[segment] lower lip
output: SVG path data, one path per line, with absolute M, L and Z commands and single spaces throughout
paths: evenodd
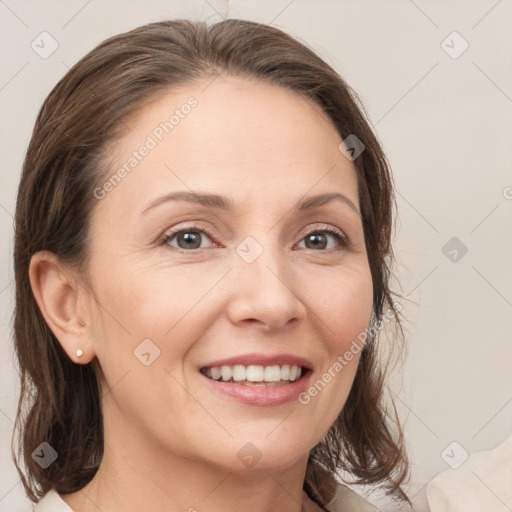
M 211 379 L 200 373 L 200 377 L 205 380 L 212 389 L 222 395 L 248 405 L 264 407 L 278 406 L 298 399 L 298 395 L 306 390 L 310 378 L 311 372 L 309 371 L 298 380 L 285 385 L 275 386 L 248 386 L 233 382 L 230 383 Z

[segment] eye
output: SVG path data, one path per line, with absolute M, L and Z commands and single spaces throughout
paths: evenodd
M 162 245 L 167 244 L 181 252 L 193 253 L 200 249 L 205 248 L 201 246 L 202 236 L 206 235 L 207 239 L 211 239 L 207 232 L 194 226 L 189 226 L 167 234 L 166 234 L 162 241 Z M 171 243 L 175 238 L 176 240 L 177 247 Z
M 160 245 L 168 245 L 180 252 L 185 253 L 193 254 L 206 247 L 201 247 L 202 238 L 205 236 L 211 241 L 211 237 L 204 229 L 191 225 L 164 235 Z M 349 239 L 340 231 L 334 228 L 326 228 L 310 231 L 300 242 L 305 242 L 306 246 L 305 248 L 317 251 L 322 251 L 326 249 L 332 249 L 336 250 L 336 247 L 328 247 L 328 242 L 329 238 L 334 239 L 338 246 L 338 250 L 348 247 L 350 243 Z
M 332 247 L 327 247 L 328 243 L 327 239 L 330 237 L 336 240 L 340 248 L 346 248 L 349 244 L 348 238 L 342 233 L 336 229 L 332 228 L 325 228 L 325 229 L 310 231 L 301 241 L 305 241 L 306 245 L 306 248 L 315 250 L 332 249 Z

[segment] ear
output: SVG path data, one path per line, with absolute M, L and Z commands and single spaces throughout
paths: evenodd
M 89 363 L 95 356 L 93 348 L 89 342 L 90 336 L 90 323 L 84 318 L 86 311 L 79 311 L 79 289 L 78 282 L 55 254 L 48 251 L 39 251 L 32 256 L 29 268 L 29 277 L 32 290 L 40 310 L 47 324 L 71 360 L 76 363 L 85 364 Z M 84 354 L 79 358 L 77 352 L 80 348 Z

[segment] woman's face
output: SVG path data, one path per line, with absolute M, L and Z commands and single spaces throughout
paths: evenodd
M 231 77 L 219 77 L 179 92 L 173 91 L 147 107 L 127 124 L 129 129 L 110 156 L 114 160 L 101 188 L 94 191 L 97 199 L 91 222 L 90 286 L 96 299 L 86 298 L 91 336 L 87 351 L 95 354 L 102 369 L 104 419 L 107 429 L 129 445 L 150 447 L 153 453 L 171 453 L 238 472 L 284 468 L 304 459 L 330 428 L 346 401 L 359 361 L 358 349 L 350 362 L 344 356 L 368 325 L 372 306 L 372 282 L 363 235 L 355 167 L 338 149 L 341 139 L 321 110 L 292 92 L 275 86 Z M 322 194 L 340 194 L 336 199 L 311 201 Z

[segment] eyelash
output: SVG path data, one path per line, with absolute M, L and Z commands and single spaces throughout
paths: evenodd
M 184 233 L 192 231 L 204 234 L 213 241 L 212 238 L 208 232 L 198 226 L 191 225 L 178 229 L 170 233 L 164 235 L 161 240 L 160 245 L 167 245 L 176 251 L 185 254 L 195 254 L 204 249 L 204 248 L 185 250 L 169 245 L 169 241 L 171 240 L 181 233 Z M 347 249 L 350 245 L 350 241 L 348 237 L 335 228 L 323 228 L 321 229 L 314 229 L 308 232 L 302 237 L 300 241 L 304 240 L 308 236 L 312 234 L 330 234 L 337 240 L 340 246 L 338 250 Z M 318 250 L 310 249 L 316 252 L 331 252 L 328 250 Z

